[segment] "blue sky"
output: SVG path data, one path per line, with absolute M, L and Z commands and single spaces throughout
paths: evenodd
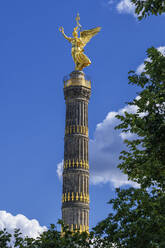
M 133 109 L 128 109 L 125 103 L 135 97 L 138 89 L 128 85 L 128 70 L 136 70 L 143 62 L 146 57 L 145 51 L 152 46 L 165 48 L 165 35 L 164 30 L 165 16 L 152 17 L 139 22 L 133 12 L 134 8 L 128 0 L 111 1 L 105 0 L 60 1 L 48 0 L 8 0 L 0 2 L 0 130 L 0 164 L 1 168 L 0 185 L 1 192 L 0 205 L 0 227 L 5 226 L 10 227 L 20 219 L 23 227 L 25 222 L 32 223 L 28 220 L 34 219 L 38 220 L 41 226 L 47 226 L 51 223 L 56 223 L 61 216 L 61 200 L 62 184 L 59 178 L 60 170 L 60 164 L 63 158 L 64 145 L 65 104 L 63 94 L 63 77 L 73 71 L 74 67 L 71 55 L 70 46 L 57 29 L 62 25 L 68 36 L 72 34 L 77 12 L 80 12 L 80 22 L 85 29 L 101 26 L 103 30 L 85 47 L 85 53 L 91 58 L 92 65 L 83 71 L 92 79 L 92 94 L 89 107 L 90 155 L 91 180 L 90 189 L 91 205 L 90 228 L 107 216 L 111 209 L 107 202 L 111 198 L 115 196 L 115 186 L 127 186 L 127 178 L 116 169 L 119 153 L 123 147 L 123 135 L 118 131 L 114 131 L 113 127 L 118 123 L 114 116 L 118 113 L 122 113 L 125 108 L 129 111 L 137 111 Z M 34 232 L 40 228 L 39 223 L 34 223 Z

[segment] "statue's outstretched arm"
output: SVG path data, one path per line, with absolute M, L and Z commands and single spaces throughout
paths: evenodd
M 64 28 L 62 27 L 60 27 L 59 30 L 63 35 L 65 39 L 69 41 L 70 43 L 71 41 L 73 39 L 65 35 L 64 30 Z

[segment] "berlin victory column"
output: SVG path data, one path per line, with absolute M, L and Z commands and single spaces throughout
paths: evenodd
M 70 75 L 68 79 L 64 81 L 64 96 L 66 104 L 65 136 L 64 143 L 64 155 L 63 178 L 62 208 L 62 218 L 64 225 L 68 225 L 70 230 L 80 230 L 80 232 L 89 230 L 89 171 L 88 148 L 88 104 L 91 93 L 91 82 L 86 79 L 83 69 L 91 64 L 90 60 L 84 53 L 84 47 L 90 40 L 90 39 L 100 31 L 100 27 L 82 31 L 82 28 L 79 22 L 80 18 L 77 14 L 76 20 L 77 24 L 72 33 L 73 37 L 68 37 L 65 35 L 63 27 L 60 27 L 60 31 L 63 35 L 72 45 L 72 50 L 71 48 L 72 55 L 75 65 L 75 70 Z M 78 37 L 79 31 L 80 33 L 80 37 Z

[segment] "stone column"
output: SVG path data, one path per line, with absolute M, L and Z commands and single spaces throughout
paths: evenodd
M 64 94 L 66 105 L 66 112 L 64 148 L 64 157 L 63 180 L 62 209 L 62 217 L 64 224 L 69 225 L 70 230 L 79 229 L 82 231 L 88 231 L 89 227 L 89 190 L 88 192 L 89 184 L 89 173 L 88 150 L 88 104 L 91 93 L 91 82 L 85 79 L 85 74 L 81 71 L 74 71 L 70 74 L 70 78 L 64 82 Z

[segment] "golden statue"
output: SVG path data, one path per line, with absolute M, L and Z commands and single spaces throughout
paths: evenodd
M 67 37 L 64 32 L 64 28 L 62 27 L 59 28 L 60 32 L 63 34 L 64 38 L 68 40 L 72 45 L 71 53 L 75 64 L 75 70 L 80 70 L 80 72 L 84 68 L 90 65 L 91 63 L 90 59 L 84 54 L 84 48 L 89 41 L 91 40 L 91 38 L 99 32 L 101 28 L 99 27 L 94 28 L 92 29 L 81 31 L 82 27 L 79 22 L 80 19 L 79 14 L 78 14 L 76 18 L 77 25 L 74 29 L 72 35 L 73 35 L 73 39 L 72 37 Z M 80 37 L 78 37 L 78 32 L 80 32 Z

